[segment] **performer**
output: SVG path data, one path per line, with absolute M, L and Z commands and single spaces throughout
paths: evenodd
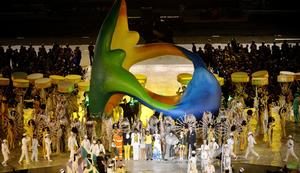
M 21 152 L 21 156 L 18 163 L 21 164 L 22 164 L 22 162 L 25 156 L 26 165 L 27 164 L 29 164 L 28 148 L 28 143 L 30 140 L 28 139 L 26 134 L 24 132 L 22 140 Z
M 228 173 L 232 173 L 231 158 L 231 151 L 228 144 L 225 144 L 222 152 L 222 163 L 224 170 L 225 173 L 228 172 Z
M 72 173 L 79 173 L 79 169 L 78 171 L 79 167 L 79 158 L 80 156 L 78 154 L 74 154 L 74 157 L 72 161 Z
M 137 150 L 139 150 L 139 146 L 135 146 L 137 145 L 137 143 L 133 143 L 135 144 L 134 146 L 132 142 L 136 142 L 137 142 L 135 138 L 134 141 L 133 141 L 132 136 L 133 132 L 131 135 L 130 130 L 129 128 L 124 131 L 127 131 L 123 133 L 124 149 L 124 154 L 125 160 L 130 160 L 130 155 L 131 151 L 130 153 L 131 143 L 133 147 L 138 147 Z M 134 157 L 136 153 L 134 153 L 134 150 L 133 153 L 133 157 L 137 159 L 138 161 L 138 156 Z M 134 131 L 134 134 L 138 134 L 138 132 L 136 128 Z M 139 136 L 138 138 L 138 142 L 140 140 Z M 137 148 L 133 148 L 133 150 L 136 149 Z M 139 155 L 138 151 L 137 152 Z
M 231 154 L 235 159 L 236 157 L 236 156 L 234 152 L 233 153 L 234 143 L 234 137 L 233 133 L 230 133 L 230 137 L 227 139 L 227 143 Z
M 188 162 L 188 169 L 187 173 L 198 173 L 197 166 L 197 162 L 196 151 L 193 150 L 191 153 L 191 156 Z
M 206 144 L 202 150 L 201 148 L 201 170 L 203 170 L 203 171 L 207 168 L 209 160 L 209 148 Z
M 104 156 L 106 153 L 105 148 L 102 142 L 102 140 L 98 139 L 97 143 L 99 147 L 98 154 L 99 152 L 99 155 L 104 157 Z
M 117 150 L 116 160 L 122 160 L 123 158 L 123 135 L 121 131 L 122 130 L 117 130 L 115 134 L 114 132 L 113 139 L 113 143 L 115 144 L 116 152 Z
M 154 141 L 153 150 L 153 160 L 162 160 L 161 144 L 161 136 L 158 131 L 157 129 L 155 132 L 155 134 L 153 134 Z
M 247 124 L 246 120 L 243 120 L 241 126 L 242 124 L 242 129 L 240 133 L 240 151 L 244 151 L 247 143 Z
M 87 152 L 90 152 L 91 144 L 90 143 L 90 139 L 89 141 L 87 134 L 86 136 L 85 134 L 84 139 L 81 143 L 81 146 L 84 147 Z
M 145 140 L 146 150 L 146 160 L 152 160 L 152 145 L 153 139 L 151 138 L 153 138 L 149 131 L 150 130 L 146 130 Z
M 75 133 L 71 132 L 70 131 L 70 135 L 68 139 L 68 148 L 70 152 L 70 157 L 69 161 L 72 161 L 74 159 L 74 155 L 78 147 L 78 146 Z
M 146 152 L 145 137 L 145 130 L 146 129 L 142 128 L 141 136 L 140 140 L 141 138 L 140 143 L 140 152 L 139 150 L 140 155 L 140 157 L 139 155 L 140 160 L 146 160 Z
M 32 145 L 32 152 L 31 161 L 39 162 L 38 161 L 38 146 L 40 146 L 38 143 L 38 141 L 35 134 L 34 136 L 33 134 Z
M 257 158 L 258 160 L 260 157 L 254 150 L 254 144 L 256 144 L 256 142 L 253 136 L 253 134 L 254 133 L 250 132 L 248 134 L 248 145 L 246 150 L 245 159 L 249 158 L 248 157 L 249 152 L 250 153 L 254 154 Z
M 213 159 L 217 149 L 219 148 L 219 146 L 215 140 L 215 138 L 211 138 L 213 139 L 209 142 L 208 146 L 209 148 L 209 155 L 211 161 Z
M 215 168 L 212 162 L 212 160 L 209 160 L 209 161 L 208 165 L 204 171 L 206 173 L 215 173 Z
M 9 158 L 10 150 L 9 152 L 8 142 L 5 138 L 2 142 L 1 147 L 2 154 L 3 156 L 3 160 L 2 164 L 5 168 L 7 166 L 7 162 Z
M 178 139 L 173 133 L 173 131 L 170 131 L 168 135 L 167 133 L 166 140 L 166 151 L 164 159 L 168 160 L 169 159 L 173 159 L 175 155 L 174 148 L 177 143 L 178 145 L 179 140 Z
M 268 119 L 267 131 L 268 137 L 268 143 L 269 147 L 271 147 L 273 138 L 272 139 L 273 133 L 273 129 L 275 125 L 275 119 L 274 118 L 270 116 Z
M 186 143 L 187 139 L 186 141 L 186 136 L 183 130 L 180 131 L 179 142 L 179 154 L 180 160 L 184 160 L 186 147 Z
M 193 126 L 192 128 L 190 125 L 189 130 L 187 134 L 187 138 L 188 150 L 188 156 L 189 158 L 192 150 L 193 152 L 196 148 L 196 133 L 194 129 L 193 130 Z
M 14 131 L 15 125 L 14 127 L 14 122 L 13 120 L 9 118 L 8 120 L 7 129 L 7 138 L 9 146 L 10 149 L 14 149 L 15 147 L 15 135 Z
M 138 131 L 138 129 L 134 129 L 134 131 L 131 135 L 131 144 L 133 148 L 133 160 L 139 160 L 139 154 L 140 156 L 139 152 L 140 142 L 141 138 L 140 140 L 140 135 Z M 127 160 L 129 160 L 130 156 L 130 146 L 129 144 L 127 151 L 128 152 L 127 154 L 125 149 L 125 154 L 129 155 L 127 156 Z M 129 134 L 128 135 L 129 137 Z M 126 161 L 126 158 L 125 159 Z
M 98 156 L 99 156 L 99 151 L 100 149 L 98 144 L 97 143 L 96 139 L 94 139 L 93 142 L 90 147 L 90 151 L 93 155 Z
M 279 113 L 281 121 L 281 127 L 282 137 L 285 138 L 286 136 L 286 120 L 288 116 L 288 113 L 286 107 L 282 107 L 279 109 Z
M 211 141 L 215 134 L 214 133 L 214 129 L 212 125 L 210 124 L 208 125 L 209 129 L 208 127 L 207 137 L 207 141 Z
M 51 162 L 52 160 L 50 158 L 51 153 L 52 153 L 51 149 L 51 145 L 52 141 L 51 142 L 50 136 L 51 135 L 47 134 L 45 136 L 45 146 L 46 156 L 47 160 Z
M 298 158 L 294 151 L 294 141 L 291 135 L 290 135 L 288 136 L 289 140 L 288 139 L 286 146 L 287 144 L 287 149 L 286 156 L 284 160 L 284 162 L 287 162 L 290 154 L 298 161 L 300 160 Z

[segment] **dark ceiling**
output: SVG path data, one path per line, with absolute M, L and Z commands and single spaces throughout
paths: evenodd
M 250 33 L 269 33 L 271 34 L 283 32 L 299 34 L 299 29 L 295 22 L 299 20 L 299 6 L 296 0 L 191 0 L 127 0 L 128 11 L 130 17 L 130 27 L 146 33 L 152 31 L 146 31 L 149 26 L 152 30 L 162 30 L 162 32 L 167 32 L 171 31 L 178 34 L 190 33 L 191 34 L 210 34 L 214 32 L 228 33 L 237 31 L 245 34 Z M 101 25 L 103 19 L 109 10 L 113 2 L 110 0 L 10 0 L 1 2 L 0 11 L 0 23 L 1 21 L 0 34 L 1 37 L 8 37 L 29 36 L 33 37 L 56 36 L 89 36 L 96 35 Z

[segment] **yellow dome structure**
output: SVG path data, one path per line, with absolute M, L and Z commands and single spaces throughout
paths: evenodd
M 12 74 L 12 80 L 17 79 L 27 79 L 28 74 L 25 72 L 15 72 L 13 73 Z
M 182 85 L 187 85 L 192 78 L 192 74 L 188 73 L 181 73 L 177 75 L 177 81 Z
M 50 75 L 49 77 L 51 80 L 52 84 L 56 84 L 56 85 L 60 82 L 65 80 L 65 77 L 58 75 Z
M 235 72 L 231 74 L 231 79 L 233 83 L 248 83 L 249 81 L 249 77 L 247 73 L 245 72 Z
M 33 84 L 34 84 L 37 79 L 39 79 L 43 78 L 44 75 L 41 73 L 34 73 L 32 74 L 31 74 L 27 76 L 27 81 L 28 79 L 30 83 Z
M 9 82 L 9 78 L 2 78 L 1 76 L 0 81 L 0 86 L 8 86 L 10 81 Z
M 78 83 L 78 87 L 79 91 L 80 91 L 84 92 L 89 91 L 90 87 L 90 81 L 82 81 Z
M 17 88 L 28 88 L 29 86 L 29 80 L 23 79 L 14 79 L 13 82 L 13 86 Z
M 268 71 L 264 70 L 260 70 L 262 71 L 258 71 L 253 73 L 252 74 L 251 76 L 255 78 L 258 78 L 256 77 L 261 78 L 268 78 L 269 76 L 269 75 Z
M 79 83 L 81 80 L 81 76 L 79 75 L 74 74 L 70 74 L 70 75 L 65 76 L 65 80 L 71 82 L 75 84 Z

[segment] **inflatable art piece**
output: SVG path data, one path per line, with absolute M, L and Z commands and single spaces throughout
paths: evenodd
M 212 73 L 208 71 L 201 57 L 181 47 L 170 44 L 164 43 L 137 45 L 139 38 L 139 34 L 134 31 L 129 31 L 128 24 L 126 4 L 125 0 L 116 0 L 110 12 L 104 21 L 99 33 L 96 44 L 95 57 L 92 70 L 89 96 L 90 98 L 90 116 L 93 118 L 100 118 L 103 113 L 110 113 L 113 107 L 119 104 L 122 95 L 128 95 L 138 100 L 143 104 L 156 111 L 172 117 L 176 119 L 186 114 L 194 114 L 198 119 L 201 118 L 204 111 L 216 112 L 219 110 L 221 94 L 221 90 L 217 80 Z M 133 65 L 141 61 L 157 57 L 164 55 L 168 55 L 179 56 L 191 60 L 194 66 L 194 73 L 184 93 L 179 99 L 162 96 L 147 90 L 141 85 L 133 74 L 129 72 L 129 68 Z

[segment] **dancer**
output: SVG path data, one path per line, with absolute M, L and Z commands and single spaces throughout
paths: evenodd
M 51 149 L 51 145 L 52 141 L 51 142 L 50 136 L 51 135 L 47 134 L 45 136 L 45 146 L 46 156 L 47 160 L 51 162 L 52 161 L 50 157 L 51 153 L 52 153 Z
M 94 139 L 93 142 L 90 147 L 90 151 L 93 155 L 98 156 L 99 156 L 99 151 L 100 149 L 98 144 L 97 143 L 96 139 Z
M 123 133 L 124 149 L 124 154 L 125 160 L 130 160 L 130 152 L 131 154 L 130 150 L 132 142 L 132 138 L 129 127 L 130 125 L 129 124 L 128 129 L 125 130 L 127 131 Z M 134 133 L 138 133 L 138 132 L 135 128 Z M 133 153 L 134 155 L 134 150 Z M 140 140 L 139 138 L 138 140 Z
M 15 135 L 14 131 L 15 127 L 15 124 L 13 120 L 9 118 L 8 120 L 7 129 L 7 138 L 9 146 L 10 149 L 14 149 L 15 147 Z
M 202 150 L 201 148 L 201 170 L 203 170 L 203 171 L 207 168 L 209 160 L 209 148 L 206 144 Z
M 70 151 L 70 157 L 69 161 L 72 161 L 74 159 L 74 155 L 78 146 L 76 138 L 75 133 L 71 132 L 69 137 L 68 140 L 68 148 Z
M 279 122 L 281 122 L 281 126 L 282 136 L 284 139 L 286 136 L 286 120 L 288 117 L 288 113 L 286 107 L 282 107 L 279 109 L 279 113 L 281 121 Z
M 18 163 L 21 164 L 22 164 L 22 162 L 25 156 L 26 165 L 27 164 L 29 164 L 28 148 L 28 142 L 30 141 L 27 137 L 26 133 L 24 133 L 23 136 L 22 141 L 21 152 L 21 156 Z
M 74 154 L 74 157 L 72 161 L 72 173 L 78 173 L 79 171 L 79 160 L 80 156 L 78 154 Z
M 10 150 L 9 152 L 8 142 L 5 138 L 2 142 L 1 146 L 1 150 L 3 155 L 3 160 L 2 164 L 5 168 L 7 166 L 7 162 L 9 158 Z
M 85 134 L 84 139 L 81 143 L 81 146 L 85 148 L 84 149 L 88 152 L 90 152 L 91 144 L 90 143 L 90 139 L 89 141 L 87 134 L 86 136 Z
M 287 149 L 286 156 L 284 160 L 284 162 L 287 162 L 290 154 L 298 161 L 299 161 L 299 159 L 295 153 L 294 150 L 294 141 L 291 135 L 289 135 L 288 138 L 289 138 L 286 145 L 287 145 Z
M 113 142 L 115 146 L 116 151 L 116 155 L 115 156 L 116 160 L 122 160 L 123 158 L 123 135 L 122 131 L 118 129 L 113 135 Z
M 247 159 L 249 154 L 250 153 L 254 154 L 257 158 L 258 159 L 260 158 L 259 154 L 254 151 L 254 144 L 256 144 L 256 142 L 253 136 L 253 134 L 254 133 L 250 132 L 248 134 L 248 145 L 246 150 L 245 159 Z
M 234 152 L 233 153 L 234 143 L 234 137 L 233 133 L 230 133 L 230 137 L 227 139 L 227 143 L 230 151 L 230 153 L 235 159 L 236 157 L 236 156 Z
M 39 162 L 38 161 L 38 146 L 40 146 L 38 143 L 38 141 L 35 134 L 34 136 L 33 134 L 32 145 L 32 150 L 31 161 Z
M 105 148 L 102 142 L 102 140 L 98 139 L 97 142 L 99 148 L 98 152 L 100 157 L 101 155 L 103 158 L 106 153 Z
M 146 160 L 150 160 L 151 159 L 152 161 L 152 145 L 153 139 L 151 138 L 153 138 L 149 131 L 150 130 L 146 130 L 145 140 L 146 150 Z
M 192 150 L 193 152 L 196 148 L 196 133 L 192 126 L 191 127 L 190 125 L 189 130 L 187 134 L 187 138 L 188 150 L 188 156 L 189 158 Z
M 196 151 L 193 150 L 191 153 L 191 157 L 188 162 L 188 169 L 187 173 L 198 173 L 197 166 L 197 162 Z
M 219 146 L 215 140 L 215 138 L 211 138 L 213 139 L 209 142 L 208 147 L 209 145 L 209 156 L 211 160 L 215 157 L 216 150 L 220 147 Z
M 153 150 L 153 160 L 162 160 L 161 144 L 161 136 L 158 131 L 157 129 L 155 132 L 155 134 L 153 134 L 154 141 Z
M 146 129 L 142 128 L 141 135 L 140 140 L 141 138 L 140 143 L 140 152 L 139 150 L 140 156 L 139 155 L 140 159 L 141 160 L 146 160 L 146 153 L 145 138 L 145 130 Z
M 179 160 L 184 160 L 186 147 L 186 136 L 183 130 L 181 130 L 179 138 L 179 158 L 180 156 Z
M 164 159 L 168 160 L 169 159 L 174 159 L 175 154 L 174 149 L 175 145 L 178 144 L 179 140 L 178 139 L 173 133 L 173 131 L 170 131 L 168 135 L 164 138 L 166 138 L 166 151 Z
M 231 152 L 228 144 L 225 144 L 223 148 L 222 155 L 222 162 L 223 168 L 225 173 L 228 172 L 228 173 L 232 173 L 231 158 Z
M 140 148 L 139 150 L 140 144 L 140 134 L 138 133 L 138 129 L 134 129 L 134 131 L 131 135 L 131 144 L 133 148 L 133 160 L 139 160 L 139 154 L 140 156 L 139 152 Z M 130 145 L 129 148 L 127 150 L 128 153 L 126 153 L 126 151 L 125 149 L 125 154 L 126 154 L 127 154 L 127 158 L 126 157 L 126 155 L 125 155 L 125 160 L 127 159 L 128 160 L 129 160 L 130 156 Z
M 207 173 L 215 173 L 215 168 L 213 164 L 212 160 L 209 160 L 208 166 L 205 168 L 204 172 Z

